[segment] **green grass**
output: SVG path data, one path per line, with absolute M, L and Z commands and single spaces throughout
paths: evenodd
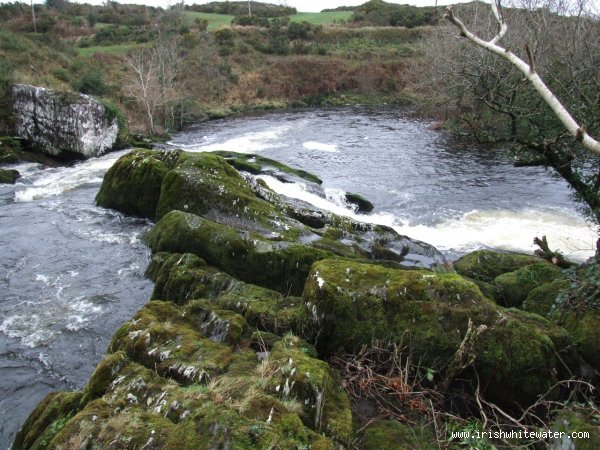
M 129 43 L 123 44 L 104 46 L 93 46 L 82 48 L 76 48 L 80 56 L 90 56 L 96 53 L 115 54 L 122 54 L 128 52 L 129 50 L 147 45 L 148 44 Z
M 296 22 L 301 22 L 305 21 L 315 25 L 322 25 L 333 24 L 334 22 L 338 22 L 342 20 L 347 20 L 351 17 L 352 13 L 351 11 L 333 11 L 335 12 L 303 13 L 299 13 L 291 16 L 291 21 Z
M 185 13 L 187 25 L 192 25 L 197 18 L 208 21 L 208 30 L 211 31 L 216 29 L 222 26 L 230 26 L 234 16 L 230 15 L 217 14 L 211 13 L 206 13 L 186 11 Z

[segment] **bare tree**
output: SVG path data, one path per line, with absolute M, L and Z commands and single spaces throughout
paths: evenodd
M 557 97 L 547 86 L 537 72 L 532 51 L 526 42 L 525 46 L 528 62 L 520 58 L 510 50 L 499 45 L 499 41 L 507 34 L 508 27 L 501 10 L 500 0 L 491 0 L 491 8 L 498 25 L 498 33 L 489 41 L 484 40 L 468 30 L 461 20 L 454 15 L 452 5 L 447 8 L 445 17 L 460 29 L 461 35 L 480 47 L 506 60 L 520 71 L 531 84 L 542 98 L 548 105 L 572 136 L 591 152 L 600 155 L 600 142 L 590 136 L 587 132 L 572 116 Z
M 167 106 L 182 97 L 182 84 L 180 80 L 180 73 L 182 66 L 182 57 L 180 56 L 179 41 L 178 37 L 161 37 L 153 48 L 142 48 L 129 53 L 125 59 L 131 70 L 129 82 L 126 87 L 129 93 L 137 99 L 143 106 L 147 117 L 149 130 L 152 134 L 157 132 L 157 113 L 162 112 L 164 118 Z

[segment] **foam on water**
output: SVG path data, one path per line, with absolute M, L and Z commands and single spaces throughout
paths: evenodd
M 511 210 L 470 211 L 459 216 L 442 218 L 438 223 L 429 225 L 412 225 L 405 219 L 389 213 L 357 214 L 345 200 L 344 191 L 337 189 L 325 189 L 324 196 L 317 195 L 303 183 L 283 183 L 272 176 L 262 176 L 257 177 L 264 180 L 270 188 L 281 195 L 302 200 L 316 207 L 363 222 L 391 226 L 399 233 L 431 244 L 443 251 L 462 253 L 482 248 L 493 248 L 530 253 L 535 249 L 532 242 L 533 237 L 545 235 L 554 248 L 559 248 L 569 258 L 581 261 L 593 256 L 597 237 L 593 228 L 578 215 L 570 211 L 558 208 Z
M 16 202 L 30 202 L 34 200 L 49 197 L 56 196 L 83 185 L 100 184 L 102 181 L 104 173 L 112 166 L 119 157 L 131 150 L 118 151 L 99 158 L 92 158 L 83 162 L 70 167 L 64 167 L 50 168 L 43 170 L 30 170 L 24 173 L 17 183 L 14 198 Z
M 280 141 L 282 136 L 290 129 L 290 125 L 272 126 L 267 130 L 256 132 L 251 132 L 220 142 L 214 142 L 212 138 L 203 137 L 202 142 L 189 145 L 170 142 L 169 144 L 176 146 L 184 150 L 194 152 L 231 151 L 247 153 L 256 153 L 263 150 L 282 146 Z
M 302 144 L 303 148 L 310 150 L 313 150 L 334 153 L 339 152 L 337 144 L 327 144 L 314 141 L 309 141 Z

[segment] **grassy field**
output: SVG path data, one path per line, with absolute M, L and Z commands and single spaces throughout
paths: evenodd
M 353 13 L 349 11 L 335 11 L 333 12 L 305 13 L 299 13 L 291 16 L 291 21 L 296 22 L 301 22 L 305 21 L 315 25 L 323 25 L 332 24 L 336 22 L 340 22 L 342 20 L 348 20 Z
M 294 22 L 301 22 L 305 21 L 315 25 L 323 25 L 332 24 L 344 20 L 348 20 L 352 14 L 352 12 L 346 11 L 341 11 L 337 12 L 309 13 L 299 13 L 291 16 L 290 19 Z M 230 26 L 234 16 L 210 13 L 204 13 L 187 11 L 185 14 L 189 25 L 193 24 L 194 20 L 197 18 L 208 20 L 208 30 L 211 31 L 216 29 L 221 26 Z
M 125 53 L 134 48 L 142 46 L 147 44 L 128 43 L 124 44 L 105 46 L 93 46 L 82 48 L 77 48 L 79 55 L 84 56 L 91 56 L 96 53 L 115 54 L 120 54 Z
M 211 31 L 216 29 L 222 26 L 230 26 L 234 16 L 230 15 L 217 14 L 185 11 L 186 19 L 190 25 L 194 22 L 196 18 L 208 21 L 208 30 Z

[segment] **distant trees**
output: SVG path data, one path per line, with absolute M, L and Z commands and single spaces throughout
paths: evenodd
M 418 7 L 407 5 L 399 5 L 395 3 L 389 3 L 382 0 L 371 0 L 355 8 L 351 20 L 355 23 L 374 26 L 403 26 L 409 28 L 426 25 L 432 25 L 438 22 L 439 15 L 434 7 Z
M 458 28 L 463 39 L 457 40 L 451 28 L 438 30 L 438 36 L 428 50 L 433 72 L 437 72 L 439 84 L 445 86 L 463 123 L 482 141 L 509 143 L 517 165 L 540 165 L 551 168 L 571 186 L 590 218 L 600 225 L 600 146 L 590 136 L 600 136 L 600 24 L 585 0 L 574 3 L 550 2 L 539 0 L 517 0 L 512 3 L 513 8 L 501 8 L 498 0 L 492 0 L 492 15 L 475 4 L 462 8 L 459 14 L 449 9 L 448 20 Z
M 297 13 L 297 8 L 254 1 L 246 1 L 215 1 L 200 5 L 195 4 L 187 7 L 187 9 L 198 12 L 224 14 L 236 16 L 249 16 L 249 7 L 253 16 L 266 17 L 270 18 L 275 17 L 280 17 L 292 15 Z

